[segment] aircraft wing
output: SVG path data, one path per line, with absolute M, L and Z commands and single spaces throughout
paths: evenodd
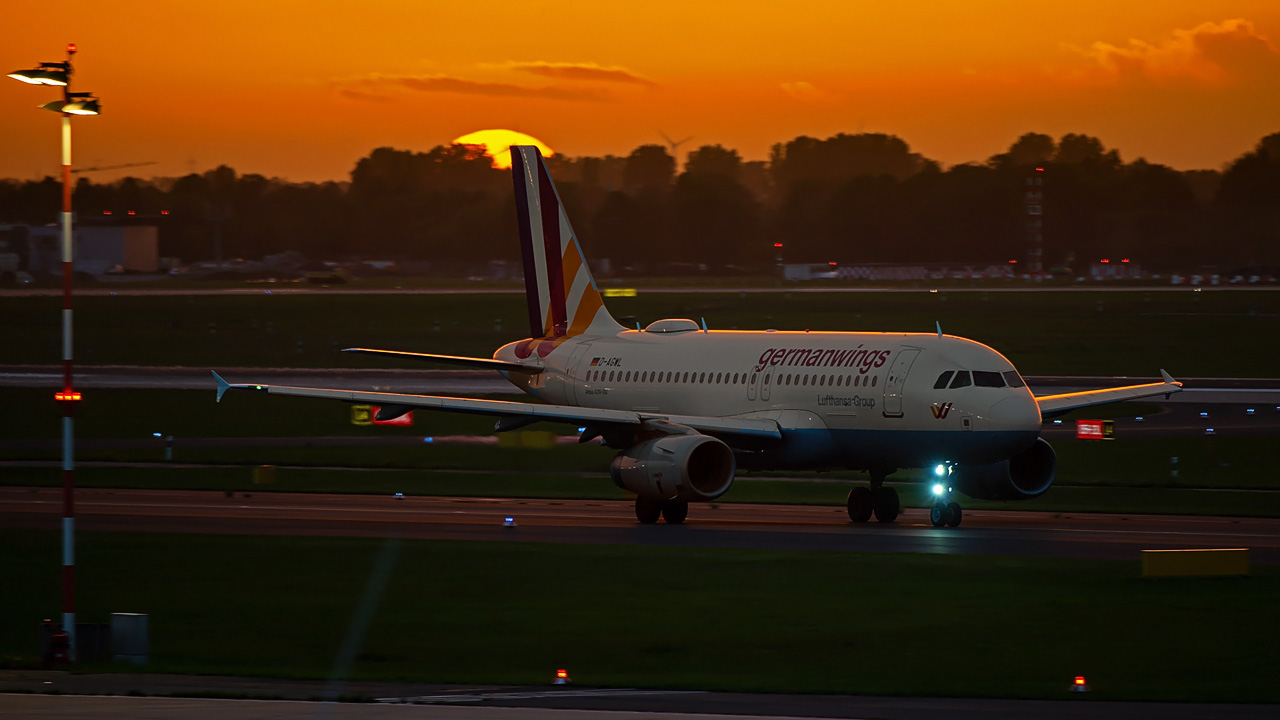
M 703 432 L 779 439 L 781 435 L 777 421 L 760 418 L 729 418 L 673 415 L 607 409 L 480 399 L 299 387 L 259 384 L 231 384 L 213 371 L 217 386 L 218 402 L 228 390 L 249 390 L 291 396 L 322 398 L 379 405 L 389 411 L 378 419 L 394 417 L 416 408 L 494 416 L 498 418 L 524 419 L 579 424 L 596 423 L 640 426 L 648 421 L 663 420 Z
M 381 356 L 441 363 L 477 369 L 505 371 L 515 371 L 535 374 L 542 371 L 541 367 L 520 364 L 491 359 L 458 356 L 363 348 L 344 348 L 342 352 L 377 355 Z
M 1043 396 L 1036 397 L 1043 418 L 1062 414 L 1078 408 L 1108 403 L 1163 395 L 1167 398 L 1170 394 L 1182 391 L 1182 384 L 1161 369 L 1162 382 Z

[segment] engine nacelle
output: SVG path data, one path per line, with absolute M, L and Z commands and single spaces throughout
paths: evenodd
M 698 434 L 664 436 L 638 444 L 617 455 L 610 466 L 610 476 L 617 486 L 647 498 L 661 500 L 710 501 L 728 491 L 735 477 L 736 465 L 732 450 L 718 439 Z
M 1037 438 L 1033 444 L 1021 453 L 1011 459 L 988 465 L 956 467 L 950 478 L 950 482 L 957 490 L 971 497 L 989 500 L 1028 500 L 1039 496 L 1048 490 L 1056 476 L 1056 455 L 1050 444 L 1042 438 Z

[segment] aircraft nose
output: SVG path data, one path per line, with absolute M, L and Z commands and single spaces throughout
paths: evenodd
M 1030 394 L 1026 394 L 999 399 L 991 407 L 987 417 L 989 425 L 992 429 L 1024 431 L 1039 431 L 1042 420 L 1037 403 Z

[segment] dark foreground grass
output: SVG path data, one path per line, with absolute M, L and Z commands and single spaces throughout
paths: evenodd
M 1280 626 L 1272 620 L 1280 573 L 1264 567 L 1247 579 L 1142 580 L 1136 562 L 1041 560 L 970 557 L 347 539 L 81 533 L 78 554 L 80 619 L 104 623 L 113 610 L 151 615 L 151 671 L 313 677 L 328 675 L 379 556 L 391 561 L 389 581 L 351 669 L 355 678 L 439 682 L 544 684 L 558 667 L 568 668 L 576 684 L 769 692 L 811 692 L 1063 698 L 1074 675 L 1086 674 L 1098 699 L 1277 702 Z M 58 610 L 58 533 L 0 530 L 6 592 L 0 594 L 0 653 L 11 666 L 33 663 L 40 619 Z

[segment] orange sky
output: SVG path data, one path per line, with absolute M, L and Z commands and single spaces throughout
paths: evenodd
M 357 160 L 379 145 L 422 151 L 479 128 L 508 128 L 529 133 L 566 155 L 624 154 L 640 144 L 693 136 L 681 153 L 707 142 L 736 148 L 748 159 L 765 159 L 771 144 L 805 134 L 870 131 L 898 134 L 917 151 L 948 164 L 986 160 L 1025 131 L 1093 133 L 1129 160 L 1141 156 L 1182 169 L 1219 167 L 1280 127 L 1280 3 L 1275 0 L 1076 0 L 1071 3 L 1036 3 L 1023 0 L 932 0 L 808 2 L 541 2 L 442 3 L 431 0 L 264 0 L 5 3 L 0 22 L 9 31 L 0 49 L 0 68 L 6 72 L 61 58 L 66 41 L 77 42 L 75 90 L 97 92 L 105 114 L 75 121 L 76 166 L 158 161 L 136 174 L 179 175 L 220 165 L 295 180 L 345 179 Z M 0 177 L 30 178 L 58 172 L 57 121 L 34 106 L 56 98 L 56 90 L 0 81 Z M 124 174 L 104 171 L 92 177 L 108 181 Z

